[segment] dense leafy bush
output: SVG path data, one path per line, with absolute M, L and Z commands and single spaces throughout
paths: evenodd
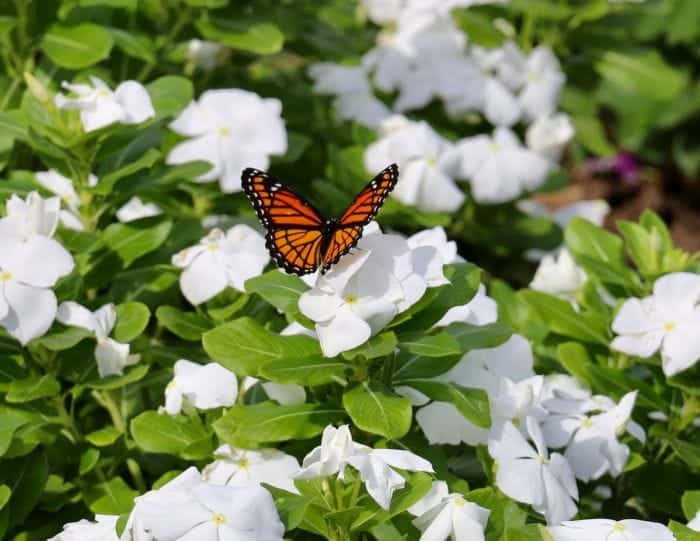
M 618 1 L 335 0 L 328 2 L 277 0 L 17 0 L 0 4 L 0 201 L 0 529 L 0 538 L 21 540 L 332 539 L 515 540 L 700 539 L 700 444 L 697 427 L 700 296 L 697 256 L 675 246 L 664 220 L 652 210 L 606 231 L 607 201 L 581 201 L 553 211 L 534 196 L 564 189 L 576 167 L 636 174 L 637 161 L 687 181 L 697 174 L 698 50 L 700 7 L 694 0 Z M 265 234 L 239 184 L 243 167 L 265 168 L 306 196 L 328 216 L 338 216 L 370 177 L 395 161 L 401 171 L 396 189 L 355 249 L 324 275 L 297 276 L 275 269 L 265 245 Z

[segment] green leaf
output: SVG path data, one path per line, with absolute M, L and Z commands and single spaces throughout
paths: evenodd
M 493 323 L 485 325 L 473 325 L 465 323 L 455 322 L 445 328 L 445 332 L 455 338 L 458 342 L 463 353 L 471 350 L 478 349 L 492 348 L 500 345 L 506 342 L 512 335 L 512 330 L 505 326 L 499 323 Z
M 700 533 L 687 527 L 687 526 L 672 520 L 669 523 L 669 528 L 675 537 L 676 541 L 700 541 Z
M 177 116 L 188 104 L 192 99 L 194 95 L 194 90 L 192 82 L 186 78 L 178 76 L 165 76 L 159 78 L 147 85 L 147 89 L 151 98 L 156 114 L 157 119 Z
M 250 294 L 254 293 L 259 295 L 266 301 L 282 312 L 289 314 L 294 314 L 298 313 L 298 300 L 302 293 L 310 288 L 299 278 L 299 277 L 281 272 L 277 268 L 262 275 L 250 279 L 245 282 L 245 287 L 246 293 Z
M 12 441 L 14 434 L 18 428 L 30 422 L 26 416 L 18 412 L 8 409 L 0 409 L 0 456 L 3 456 L 7 451 Z
M 658 100 L 670 100 L 680 96 L 688 82 L 688 75 L 666 63 L 662 56 L 656 50 L 647 50 L 625 53 L 611 50 L 605 52 L 594 66 L 601 77 L 629 94 L 638 95 Z M 663 80 L 663 84 L 658 83 Z
M 195 25 L 205 38 L 216 41 L 233 48 L 264 55 L 277 53 L 282 49 L 284 42 L 284 35 L 276 25 L 271 23 L 246 23 L 246 21 L 238 21 L 216 18 L 198 20 Z
M 183 415 L 173 416 L 166 414 L 160 414 L 154 411 L 147 411 L 133 419 L 130 426 L 131 434 L 138 447 L 147 452 L 159 453 L 180 454 L 189 447 L 203 440 L 211 439 L 210 435 L 204 426 Z
M 9 501 L 11 494 L 11 490 L 9 486 L 4 484 L 0 486 L 0 510 L 2 510 Z
M 593 224 L 589 221 L 579 217 L 574 217 L 568 225 L 565 231 L 565 241 L 570 251 L 576 256 L 583 256 L 606 263 L 613 267 L 624 267 L 624 249 L 622 239 L 615 235 Z
M 100 450 L 90 447 L 83 452 L 80 457 L 79 466 L 79 473 L 81 476 L 93 470 L 97 464 L 99 460 L 100 456 Z
M 114 339 L 120 342 L 126 343 L 130 342 L 142 334 L 148 324 L 150 317 L 150 311 L 146 305 L 138 302 L 130 302 L 117 305 L 116 310 L 117 315 L 116 322 L 113 332 Z
M 143 169 L 150 169 L 161 157 L 161 152 L 154 148 L 148 148 L 142 155 L 134 159 L 129 159 L 124 165 L 101 176 L 98 184 L 94 189 L 94 193 L 102 195 L 107 195 L 113 192 L 114 185 L 121 179 L 131 175 Z
M 42 450 L 37 450 L 28 455 L 20 458 L 4 460 L 0 466 L 0 484 L 6 485 L 11 488 L 12 494 L 5 510 L 9 515 L 9 523 L 10 527 L 23 524 L 39 501 L 48 478 L 49 468 L 46 452 Z
M 446 332 L 440 332 L 433 335 L 426 335 L 422 333 L 411 333 L 400 337 L 400 347 L 413 354 L 426 357 L 443 357 L 463 353 L 458 340 Z
M 464 387 L 459 385 L 427 380 L 404 380 L 401 384 L 412 387 L 435 401 L 452 403 L 464 417 L 476 425 L 485 428 L 489 428 L 491 424 L 489 400 L 486 392 L 482 389 Z
M 689 490 L 684 492 L 681 501 L 683 512 L 687 520 L 692 520 L 700 510 L 700 490 Z
M 118 439 L 121 434 L 113 425 L 108 425 L 103 428 L 89 433 L 85 435 L 85 439 L 90 443 L 98 447 L 102 447 L 111 445 Z
M 371 387 L 366 381 L 343 394 L 343 405 L 356 426 L 365 431 L 383 436 L 389 439 L 398 439 L 404 436 L 410 429 L 412 418 L 412 409 L 410 401 L 402 397 L 393 394 L 383 389 Z
M 114 42 L 112 36 L 100 26 L 89 23 L 85 23 L 75 26 L 65 26 L 58 24 L 53 24 L 44 35 L 40 45 L 48 57 L 58 66 L 73 69 L 82 69 L 90 66 L 108 57 Z
M 347 384 L 346 377 L 348 372 L 352 372 L 352 367 L 347 363 L 324 358 L 313 358 L 292 360 L 286 359 L 266 363 L 260 370 L 260 376 L 274 382 L 312 387 L 334 382 L 343 385 Z
M 204 333 L 212 328 L 212 323 L 204 317 L 196 313 L 190 312 L 183 312 L 171 306 L 160 306 L 156 311 L 156 317 L 159 323 L 171 332 L 184 340 L 193 341 L 199 341 Z
M 600 344 L 607 347 L 609 343 L 609 337 L 608 322 L 604 318 L 593 313 L 576 312 L 569 302 L 538 291 L 526 290 L 521 292 L 522 296 L 539 314 L 542 319 L 547 322 L 550 331 L 589 343 Z
M 342 353 L 342 357 L 348 360 L 352 360 L 361 357 L 369 360 L 385 356 L 393 353 L 397 346 L 398 342 L 396 335 L 392 331 L 387 331 L 372 337 L 365 343 L 351 350 L 346 351 Z
M 83 386 L 94 389 L 110 390 L 124 387 L 129 384 L 140 380 L 146 375 L 149 370 L 149 364 L 141 363 L 127 369 L 124 374 L 120 375 L 107 376 L 101 379 L 97 374 L 96 364 L 91 363 L 89 373 L 85 375 L 85 381 L 81 380 Z
M 69 349 L 73 347 L 86 338 L 95 336 L 93 332 L 83 328 L 77 327 L 67 327 L 46 335 L 33 341 L 32 344 L 40 345 L 52 351 L 61 351 Z
M 130 512 L 133 506 L 133 499 L 138 496 L 138 492 L 130 488 L 121 477 L 116 477 L 108 481 L 85 488 L 83 495 L 86 502 L 91 511 L 96 514 L 100 514 L 117 515 Z
M 137 259 L 159 248 L 167 239 L 172 228 L 172 221 L 161 217 L 154 217 L 127 223 L 115 223 L 108 226 L 104 231 L 103 240 L 110 249 L 117 253 L 127 267 Z
M 292 361 L 321 359 L 321 353 L 318 341 L 304 335 L 284 336 L 273 333 L 265 329 L 253 319 L 244 317 L 225 324 L 205 333 L 202 340 L 205 351 L 214 360 L 239 375 L 259 375 L 261 368 L 268 362 L 285 360 Z
M 281 406 L 269 400 L 258 404 L 249 406 L 237 405 L 231 408 L 219 419 L 213 423 L 214 430 L 221 439 L 234 445 L 243 446 L 247 445 L 258 446 L 263 443 L 284 441 L 311 438 L 321 433 L 326 426 L 341 419 L 344 413 L 342 409 L 326 404 L 304 404 L 289 406 Z
M 57 395 L 60 391 L 60 385 L 54 376 L 47 374 L 40 377 L 36 376 L 21 380 L 11 382 L 5 399 L 8 403 L 20 403 L 27 402 L 41 398 Z
M 154 64 L 156 60 L 155 52 L 156 48 L 152 39 L 148 36 L 144 34 L 139 34 L 112 27 L 109 31 L 113 38 L 117 47 L 129 56 L 140 59 L 149 64 Z
M 607 157 L 615 155 L 616 151 L 615 147 L 609 142 L 602 123 L 597 117 L 591 116 L 573 116 L 571 120 L 574 126 L 576 134 L 576 140 L 582 144 L 584 148 L 595 155 Z
M 635 223 L 623 220 L 620 220 L 615 223 L 625 241 L 627 252 L 630 257 L 641 273 L 648 276 L 653 274 L 658 271 L 661 255 L 658 250 L 660 242 L 658 238 L 654 238 L 644 227 Z

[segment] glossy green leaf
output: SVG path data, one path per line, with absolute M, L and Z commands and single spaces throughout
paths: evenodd
M 199 341 L 204 333 L 212 328 L 212 323 L 204 317 L 194 312 L 183 312 L 171 306 L 160 306 L 156 311 L 156 316 L 158 322 L 174 334 L 183 339 L 190 341 Z
M 160 217 L 154 217 L 127 223 L 114 223 L 106 228 L 103 235 L 103 240 L 108 247 L 119 255 L 119 256 L 127 267 L 137 259 L 155 250 L 165 242 L 169 235 L 172 228 L 172 220 Z
M 466 419 L 483 428 L 489 428 L 491 424 L 489 399 L 487 393 L 482 389 L 464 387 L 459 385 L 427 380 L 404 380 L 401 384 L 412 387 L 435 401 L 446 402 L 454 405 Z
M 40 45 L 48 57 L 56 64 L 61 67 L 73 69 L 80 69 L 88 67 L 108 57 L 114 43 L 112 35 L 100 26 L 90 23 L 83 23 L 75 26 L 66 26 L 59 24 L 53 24 L 44 35 Z
M 130 342 L 142 334 L 146 328 L 150 319 L 150 311 L 146 305 L 138 302 L 130 302 L 122 304 L 116 306 L 116 323 L 113 332 L 113 336 L 115 340 L 126 343 Z
M 410 428 L 412 419 L 412 409 L 411 404 L 407 399 L 398 396 L 380 388 L 372 387 L 365 382 L 343 393 L 343 405 L 356 426 L 365 431 L 383 436 L 390 439 L 398 439 L 404 436 Z

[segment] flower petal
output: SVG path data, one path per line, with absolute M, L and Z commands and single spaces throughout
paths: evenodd
M 44 335 L 54 321 L 57 309 L 57 301 L 53 290 L 24 285 L 14 281 L 10 281 L 5 284 L 5 297 L 10 309 L 0 323 L 10 334 L 19 340 L 25 346 L 30 340 Z

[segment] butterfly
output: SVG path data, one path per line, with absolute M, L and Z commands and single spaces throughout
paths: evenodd
M 364 227 L 375 217 L 389 193 L 393 190 L 398 179 L 398 165 L 392 164 L 383 170 L 366 185 L 338 219 L 326 219 L 305 199 L 264 171 L 247 167 L 242 173 L 242 186 L 266 231 L 266 245 L 274 261 L 286 271 L 300 276 L 314 272 L 320 268 L 323 274 L 359 242 Z

